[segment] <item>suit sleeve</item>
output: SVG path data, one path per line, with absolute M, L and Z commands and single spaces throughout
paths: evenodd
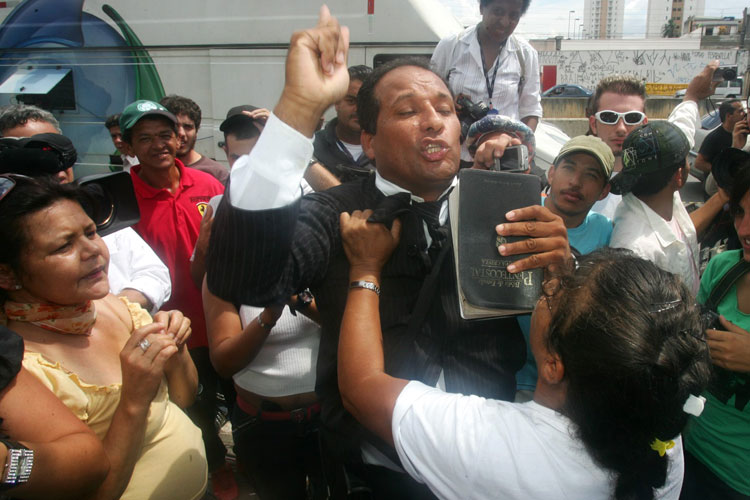
M 244 210 L 233 206 L 226 195 L 223 199 L 214 219 L 206 264 L 207 284 L 210 291 L 223 299 L 236 304 L 246 304 L 260 307 L 284 301 L 294 293 L 320 282 L 324 277 L 331 258 L 337 251 L 341 251 L 338 219 L 340 210 L 332 198 L 325 193 L 314 193 L 286 206 L 265 210 Z

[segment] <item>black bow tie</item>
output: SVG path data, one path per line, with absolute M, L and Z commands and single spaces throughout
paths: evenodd
M 441 225 L 439 216 L 443 204 L 450 192 L 449 190 L 442 198 L 436 201 L 424 202 L 412 202 L 410 193 L 402 192 L 383 198 L 368 219 L 368 222 L 384 223 L 386 226 L 390 227 L 394 219 L 405 213 L 411 211 L 415 213 L 420 219 L 426 223 L 430 232 L 438 229 Z

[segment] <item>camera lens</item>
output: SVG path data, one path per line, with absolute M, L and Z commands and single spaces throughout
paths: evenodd
M 723 70 L 723 76 L 724 80 L 732 80 L 736 79 L 737 75 L 737 73 L 735 69 L 731 68 L 727 68 Z

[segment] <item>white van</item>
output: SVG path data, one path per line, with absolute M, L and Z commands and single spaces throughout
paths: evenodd
M 717 87 L 712 97 L 717 98 L 734 98 L 742 96 L 743 84 L 743 78 L 741 77 L 732 80 L 727 80 L 720 83 Z M 684 98 L 687 89 L 681 89 L 675 93 L 674 97 L 679 98 Z

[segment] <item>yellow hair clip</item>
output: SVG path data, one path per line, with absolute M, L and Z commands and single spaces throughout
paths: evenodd
M 667 450 L 672 448 L 676 445 L 673 440 L 666 441 L 666 442 L 662 441 L 657 438 L 656 437 L 650 446 L 652 450 L 658 452 L 660 457 L 664 456 Z

